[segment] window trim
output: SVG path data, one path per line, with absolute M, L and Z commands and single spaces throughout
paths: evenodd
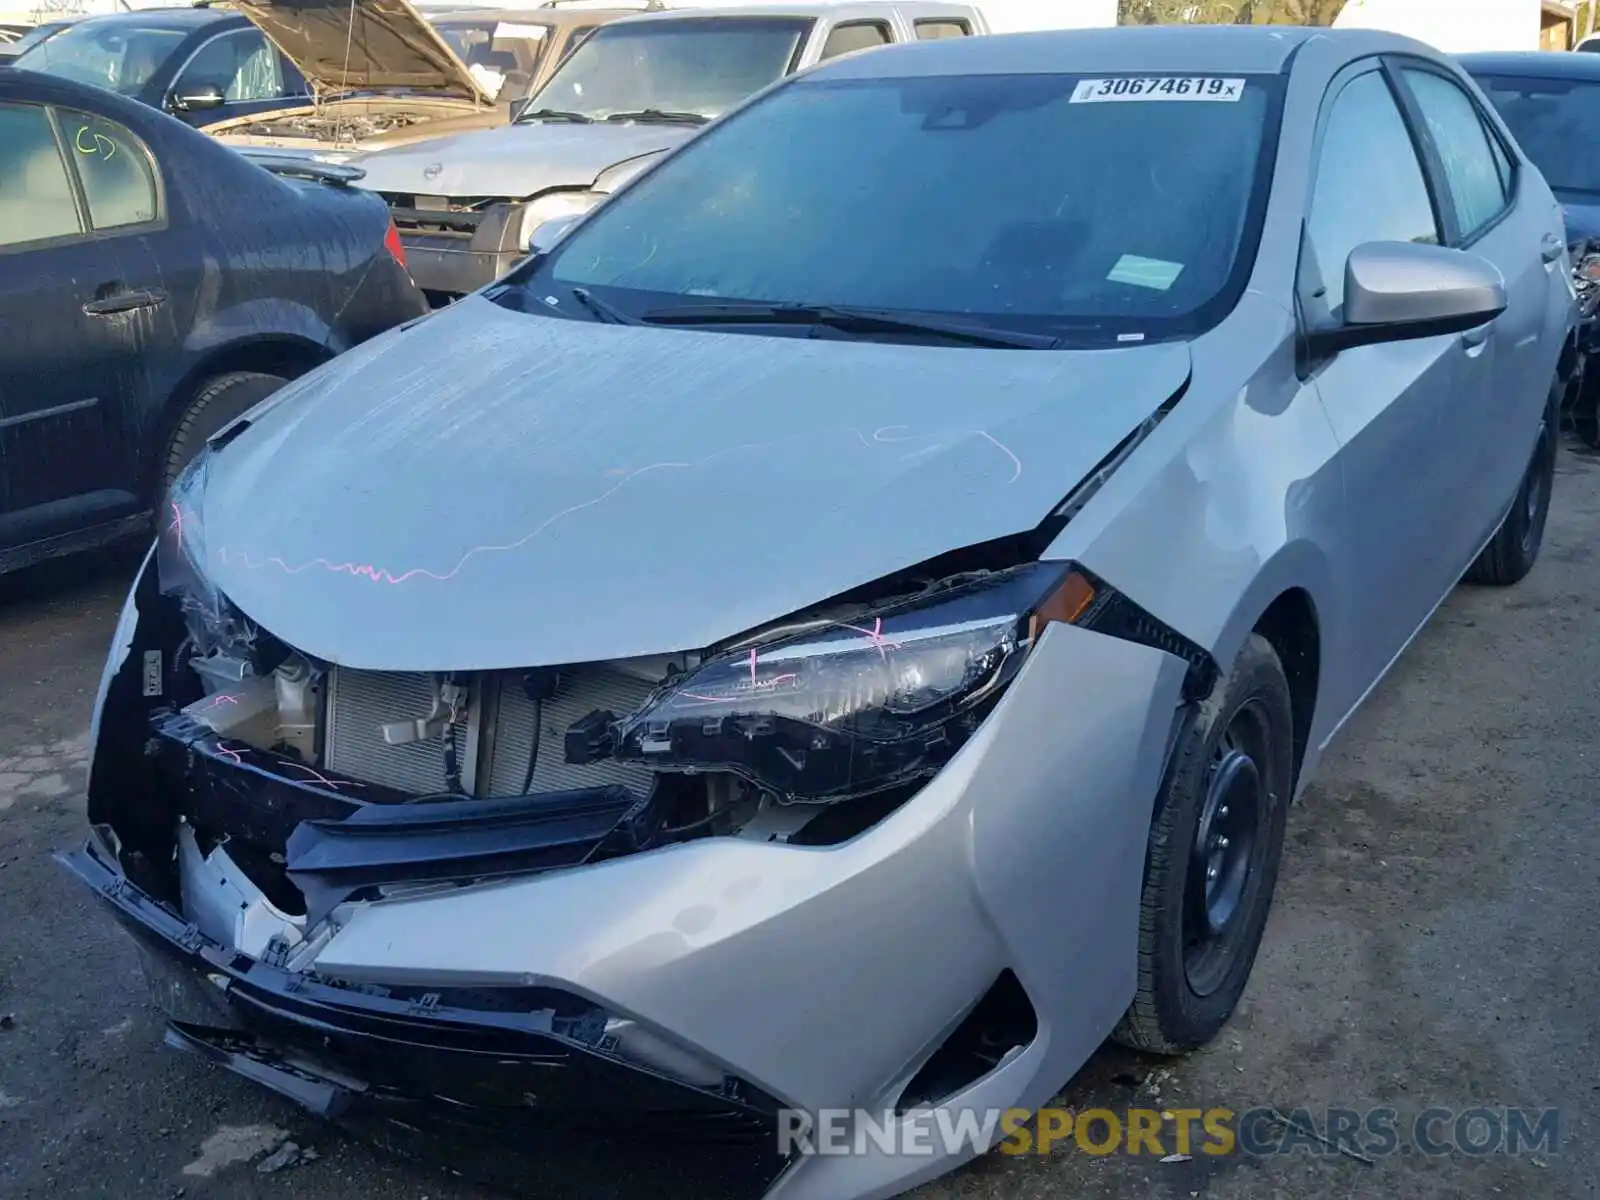
M 271 39 L 252 23 L 242 27 L 236 26 L 208 36 L 185 58 L 182 64 L 172 75 L 164 91 L 162 106 L 165 111 L 172 111 L 171 106 L 182 78 L 195 59 L 213 43 L 225 37 L 253 33 L 257 34 L 279 59 L 281 76 L 283 65 L 292 66 Z M 310 91 L 265 100 L 245 101 L 226 101 L 222 107 L 239 104 L 286 102 L 311 97 Z M 295 73 L 302 83 L 306 82 L 296 67 Z
M 941 25 L 953 25 L 962 31 L 957 37 L 973 37 L 974 33 L 970 20 L 964 17 L 952 15 L 950 16 L 926 16 L 914 18 L 912 22 L 912 30 L 916 40 L 956 40 L 954 39 L 923 39 L 920 31 L 924 26 Z
M 7 108 L 32 109 L 43 115 L 72 195 L 79 227 L 79 232 L 12 243 L 0 243 L 0 257 L 66 247 L 86 243 L 94 239 L 83 198 L 79 192 L 75 171 L 67 155 L 64 138 L 56 117 L 53 106 L 35 101 L 8 98 L 0 102 L 0 107 Z
M 1501 137 L 1493 121 L 1487 117 L 1473 90 L 1448 68 L 1424 58 L 1408 55 L 1384 55 L 1383 62 L 1392 84 L 1402 95 L 1402 110 L 1413 130 L 1413 137 L 1426 147 L 1425 174 L 1437 175 L 1436 187 L 1449 215 L 1449 239 L 1442 244 L 1455 249 L 1469 249 L 1505 222 L 1516 209 L 1520 199 L 1521 183 L 1520 163 Z M 1443 160 L 1420 105 L 1405 76 L 1407 69 L 1434 75 L 1455 87 L 1468 102 L 1487 141 L 1500 144 L 1501 152 L 1511 165 L 1512 177 L 1509 187 L 1503 186 L 1502 204 L 1494 215 L 1469 233 L 1463 232 Z M 1499 164 L 1495 163 L 1495 175 L 1500 176 Z
M 842 51 L 831 56 L 827 55 L 827 46 L 835 34 L 843 30 L 860 27 L 871 27 L 880 31 L 885 37 L 879 46 L 890 46 L 896 44 L 893 27 L 888 19 L 874 17 L 868 18 L 852 18 L 837 22 L 826 31 L 818 52 L 818 64 L 875 47 L 859 47 L 853 50 Z
M 89 238 L 102 241 L 163 231 L 169 226 L 167 196 L 163 172 L 146 139 L 123 122 L 89 110 L 64 106 L 50 106 L 50 113 L 57 137 L 59 150 L 67 159 L 69 177 L 80 212 L 80 217 Z M 67 142 L 61 120 L 61 111 L 80 114 L 115 126 L 136 147 L 149 167 L 155 190 L 156 214 L 151 221 L 112 226 L 102 229 L 95 226 L 86 188 L 74 158 L 66 154 Z

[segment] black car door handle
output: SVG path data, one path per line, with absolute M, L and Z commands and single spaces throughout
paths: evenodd
M 1553 234 L 1546 234 L 1541 244 L 1542 258 L 1546 264 L 1553 263 L 1560 257 L 1566 248 L 1565 244 L 1562 239 Z
M 83 304 L 83 311 L 90 315 L 111 315 L 158 306 L 167 300 L 167 293 L 154 289 L 122 290 Z

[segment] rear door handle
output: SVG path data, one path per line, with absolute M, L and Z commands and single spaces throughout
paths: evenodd
M 89 315 L 112 315 L 161 305 L 168 299 L 167 292 L 155 289 L 136 289 L 119 291 L 90 301 L 83 305 L 83 311 Z
M 1566 249 L 1564 241 L 1555 234 L 1551 233 L 1545 235 L 1541 243 L 1542 261 L 1547 264 L 1552 264 L 1558 260 Z

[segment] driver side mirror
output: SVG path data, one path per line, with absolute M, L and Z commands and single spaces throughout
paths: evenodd
M 532 98 L 530 95 L 511 101 L 509 112 L 509 118 L 511 123 L 517 122 L 525 112 L 529 111 Z
M 1505 282 L 1497 267 L 1480 257 L 1457 249 L 1410 242 L 1370 242 L 1355 247 L 1346 264 L 1342 323 L 1309 333 L 1307 339 L 1310 352 L 1318 358 L 1356 347 L 1465 332 L 1497 318 L 1507 307 Z
M 226 103 L 226 96 L 222 88 L 214 84 L 196 84 L 185 87 L 182 91 L 174 93 L 171 98 L 171 108 L 178 112 L 196 112 L 218 108 Z

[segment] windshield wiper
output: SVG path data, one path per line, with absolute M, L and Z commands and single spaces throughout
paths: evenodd
M 584 287 L 571 287 L 571 292 L 575 299 L 587 310 L 599 320 L 604 322 L 625 325 L 638 325 L 643 323 L 640 319 L 630 316 L 606 301 L 596 296 Z
M 626 121 L 688 123 L 699 125 L 707 123 L 710 118 L 698 112 L 664 110 L 657 108 L 647 108 L 638 110 L 618 112 L 610 114 L 604 119 L 608 122 L 619 122 Z
M 517 123 L 530 123 L 536 121 L 556 121 L 585 124 L 593 123 L 594 119 L 581 113 L 573 111 L 545 108 L 522 113 L 517 119 Z
M 640 319 L 647 324 L 681 325 L 796 324 L 823 326 L 845 332 L 863 333 L 880 332 L 923 334 L 976 346 L 1027 349 L 1052 349 L 1059 343 L 1055 336 L 989 328 L 937 318 L 907 315 L 864 308 L 801 304 L 756 304 L 729 302 L 655 309 L 645 312 Z

